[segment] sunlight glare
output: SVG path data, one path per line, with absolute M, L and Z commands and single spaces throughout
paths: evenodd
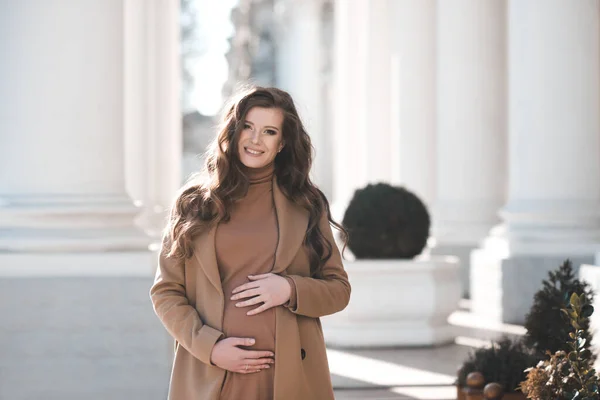
M 331 373 L 344 377 L 377 385 L 388 386 L 441 385 L 452 385 L 455 379 L 455 376 L 431 372 L 426 370 L 395 364 L 391 362 L 379 360 L 338 350 L 327 349 L 329 364 Z

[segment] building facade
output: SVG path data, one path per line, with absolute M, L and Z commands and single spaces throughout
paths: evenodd
M 592 0 L 573 2 L 566 0 L 538 1 L 419 0 L 277 1 L 283 33 L 277 36 L 277 84 L 290 91 L 311 122 L 313 139 L 317 149 L 316 181 L 326 188 L 339 219 L 354 190 L 370 182 L 382 181 L 405 186 L 420 196 L 429 207 L 433 218 L 431 253 L 458 255 L 462 260 L 464 293 L 472 298 L 472 309 L 480 316 L 515 323 L 521 322 L 543 277 L 568 257 L 577 265 L 594 262 L 600 246 L 600 34 L 600 1 Z M 333 42 L 326 36 L 328 15 L 333 15 Z M 323 67 L 332 59 L 332 73 Z
M 258 83 L 274 84 L 292 93 L 316 147 L 314 180 L 325 190 L 339 220 L 354 190 L 368 183 L 382 181 L 405 186 L 423 198 L 433 215 L 432 253 L 459 255 L 464 266 L 463 283 L 478 316 L 520 323 L 543 276 L 567 257 L 577 265 L 594 263 L 600 241 L 600 0 L 375 0 L 241 0 L 236 24 L 248 26 L 245 38 L 232 38 L 232 46 L 245 54 L 229 56 L 233 74 L 226 91 L 240 79 L 252 78 L 252 68 L 262 71 Z M 147 291 L 151 284 L 156 256 L 149 247 L 161 233 L 166 210 L 181 182 L 181 130 L 178 1 L 110 0 L 22 0 L 0 3 L 0 21 L 3 86 L 0 111 L 0 312 L 0 397 L 13 399 L 47 397 L 99 399 L 164 398 L 172 353 L 169 338 L 152 312 Z M 253 23 L 273 24 L 257 30 Z

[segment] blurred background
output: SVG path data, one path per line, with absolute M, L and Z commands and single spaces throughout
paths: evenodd
M 323 321 L 336 399 L 455 399 L 456 371 L 471 350 L 488 346 L 500 336 L 523 337 L 525 317 L 542 280 L 567 258 L 573 260 L 574 274 L 597 289 L 600 241 L 600 0 L 0 0 L 0 399 L 166 399 L 173 344 L 153 312 L 148 293 L 155 272 L 156 248 L 166 211 L 179 187 L 202 167 L 205 148 L 215 134 L 222 105 L 238 86 L 249 83 L 278 87 L 292 94 L 317 152 L 312 177 L 329 198 L 335 219 L 341 220 L 356 190 L 377 182 L 404 187 L 420 199 L 432 218 L 428 244 L 418 257 L 380 263 L 349 255 L 347 267 L 354 290 L 349 309 Z

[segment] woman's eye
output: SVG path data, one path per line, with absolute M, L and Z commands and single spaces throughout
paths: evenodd
M 249 129 L 252 127 L 250 125 L 246 124 L 244 124 L 244 129 Z
M 274 130 L 269 129 L 265 131 L 267 134 L 272 135 L 276 135 L 277 132 Z

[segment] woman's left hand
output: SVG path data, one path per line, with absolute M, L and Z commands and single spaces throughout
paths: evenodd
M 233 290 L 231 300 L 235 300 L 253 297 L 252 299 L 247 300 L 236 303 L 236 307 L 244 307 L 251 306 L 256 304 L 263 303 L 262 305 L 248 312 L 247 315 L 254 315 L 276 306 L 284 304 L 290 299 L 291 293 L 291 288 L 287 279 L 272 273 L 258 275 L 249 275 L 250 282 L 237 287 Z

